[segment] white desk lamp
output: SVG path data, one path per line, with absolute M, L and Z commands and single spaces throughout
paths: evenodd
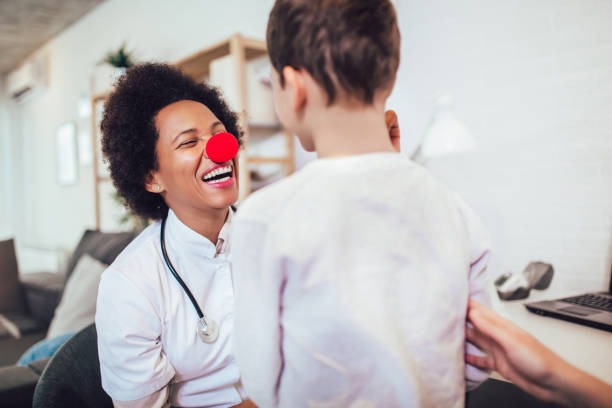
M 454 111 L 453 100 L 452 96 L 448 94 L 444 94 L 437 99 L 432 120 L 428 125 L 421 141 L 411 157 L 416 162 L 423 165 L 428 159 L 438 157 L 455 154 L 472 150 L 475 148 L 475 142 L 471 133 L 463 123 L 456 115 Z

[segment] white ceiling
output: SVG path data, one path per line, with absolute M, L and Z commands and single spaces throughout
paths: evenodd
M 6 73 L 17 67 L 23 60 L 49 40 L 76 21 L 104 0 L 0 0 L 0 74 Z

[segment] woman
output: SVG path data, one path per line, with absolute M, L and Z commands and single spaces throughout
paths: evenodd
M 117 407 L 210 406 L 254 406 L 247 398 L 240 383 L 240 374 L 231 350 L 233 291 L 226 245 L 233 204 L 238 198 L 236 159 L 209 159 L 210 140 L 225 132 L 234 135 L 236 148 L 241 136 L 236 114 L 230 111 L 216 90 L 204 84 L 199 84 L 175 69 L 163 64 L 144 64 L 130 69 L 121 78 L 105 107 L 105 113 L 101 124 L 103 152 L 110 166 L 111 176 L 118 191 L 133 212 L 156 221 L 142 232 L 117 258 L 102 275 L 98 297 L 96 318 L 102 385 Z M 393 145 L 399 150 L 399 130 L 395 113 L 389 110 L 385 115 Z M 199 330 L 200 312 L 206 316 L 205 330 Z M 167 262 L 162 247 L 164 237 Z
M 236 161 L 213 162 L 205 153 L 206 143 L 212 136 L 222 132 L 230 132 L 239 144 L 241 134 L 235 113 L 231 112 L 216 89 L 196 82 L 172 67 L 161 64 L 145 64 L 131 68 L 121 79 L 106 105 L 101 127 L 103 152 L 108 162 L 115 187 L 134 213 L 156 221 L 142 232 L 118 257 L 103 274 L 100 284 L 96 316 L 102 385 L 117 407 L 202 406 L 229 407 L 247 400 L 240 383 L 240 374 L 231 352 L 233 293 L 226 246 L 228 227 L 232 214 L 231 206 L 238 198 Z M 197 307 L 206 316 L 205 327 L 198 330 L 200 319 Z M 162 225 L 167 263 L 161 246 Z M 177 278 L 169 271 L 176 269 Z

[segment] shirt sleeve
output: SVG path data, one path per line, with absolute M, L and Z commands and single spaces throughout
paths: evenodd
M 470 254 L 469 285 L 469 298 L 473 299 L 490 307 L 491 303 L 488 290 L 488 278 L 487 267 L 490 254 L 490 240 L 489 235 L 484 225 L 480 219 L 470 207 L 466 203 L 461 200 L 461 210 L 467 229 Z M 474 389 L 489 377 L 489 371 L 481 369 L 466 363 L 465 373 L 466 381 L 466 388 L 468 391 Z M 483 352 L 470 342 L 466 342 L 465 353 L 476 355 L 484 355 Z
M 103 273 L 99 288 L 96 313 L 96 322 L 102 386 L 113 400 L 124 401 L 133 401 L 150 395 L 166 386 L 176 373 L 162 350 L 161 336 L 162 326 L 160 317 L 153 304 L 131 280 L 111 266 Z
M 114 408 L 170 408 L 169 395 L 169 390 L 167 385 L 160 390 L 156 391 L 149 395 L 139 399 L 131 401 L 125 401 L 113 400 L 113 404 Z
M 237 362 L 241 370 L 243 385 L 253 403 L 263 407 L 274 407 L 278 406 L 277 389 L 283 365 L 281 342 L 280 311 L 284 276 L 280 261 L 275 257 L 273 251 L 267 251 L 267 225 L 252 221 L 243 221 L 238 217 L 234 220 L 231 238 L 231 261 L 235 295 L 234 349 Z

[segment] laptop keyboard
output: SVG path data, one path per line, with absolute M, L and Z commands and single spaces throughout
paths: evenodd
M 586 294 L 584 295 L 562 299 L 561 301 L 568 303 L 579 305 L 601 310 L 612 312 L 612 300 L 610 297 L 606 297 L 593 294 Z

